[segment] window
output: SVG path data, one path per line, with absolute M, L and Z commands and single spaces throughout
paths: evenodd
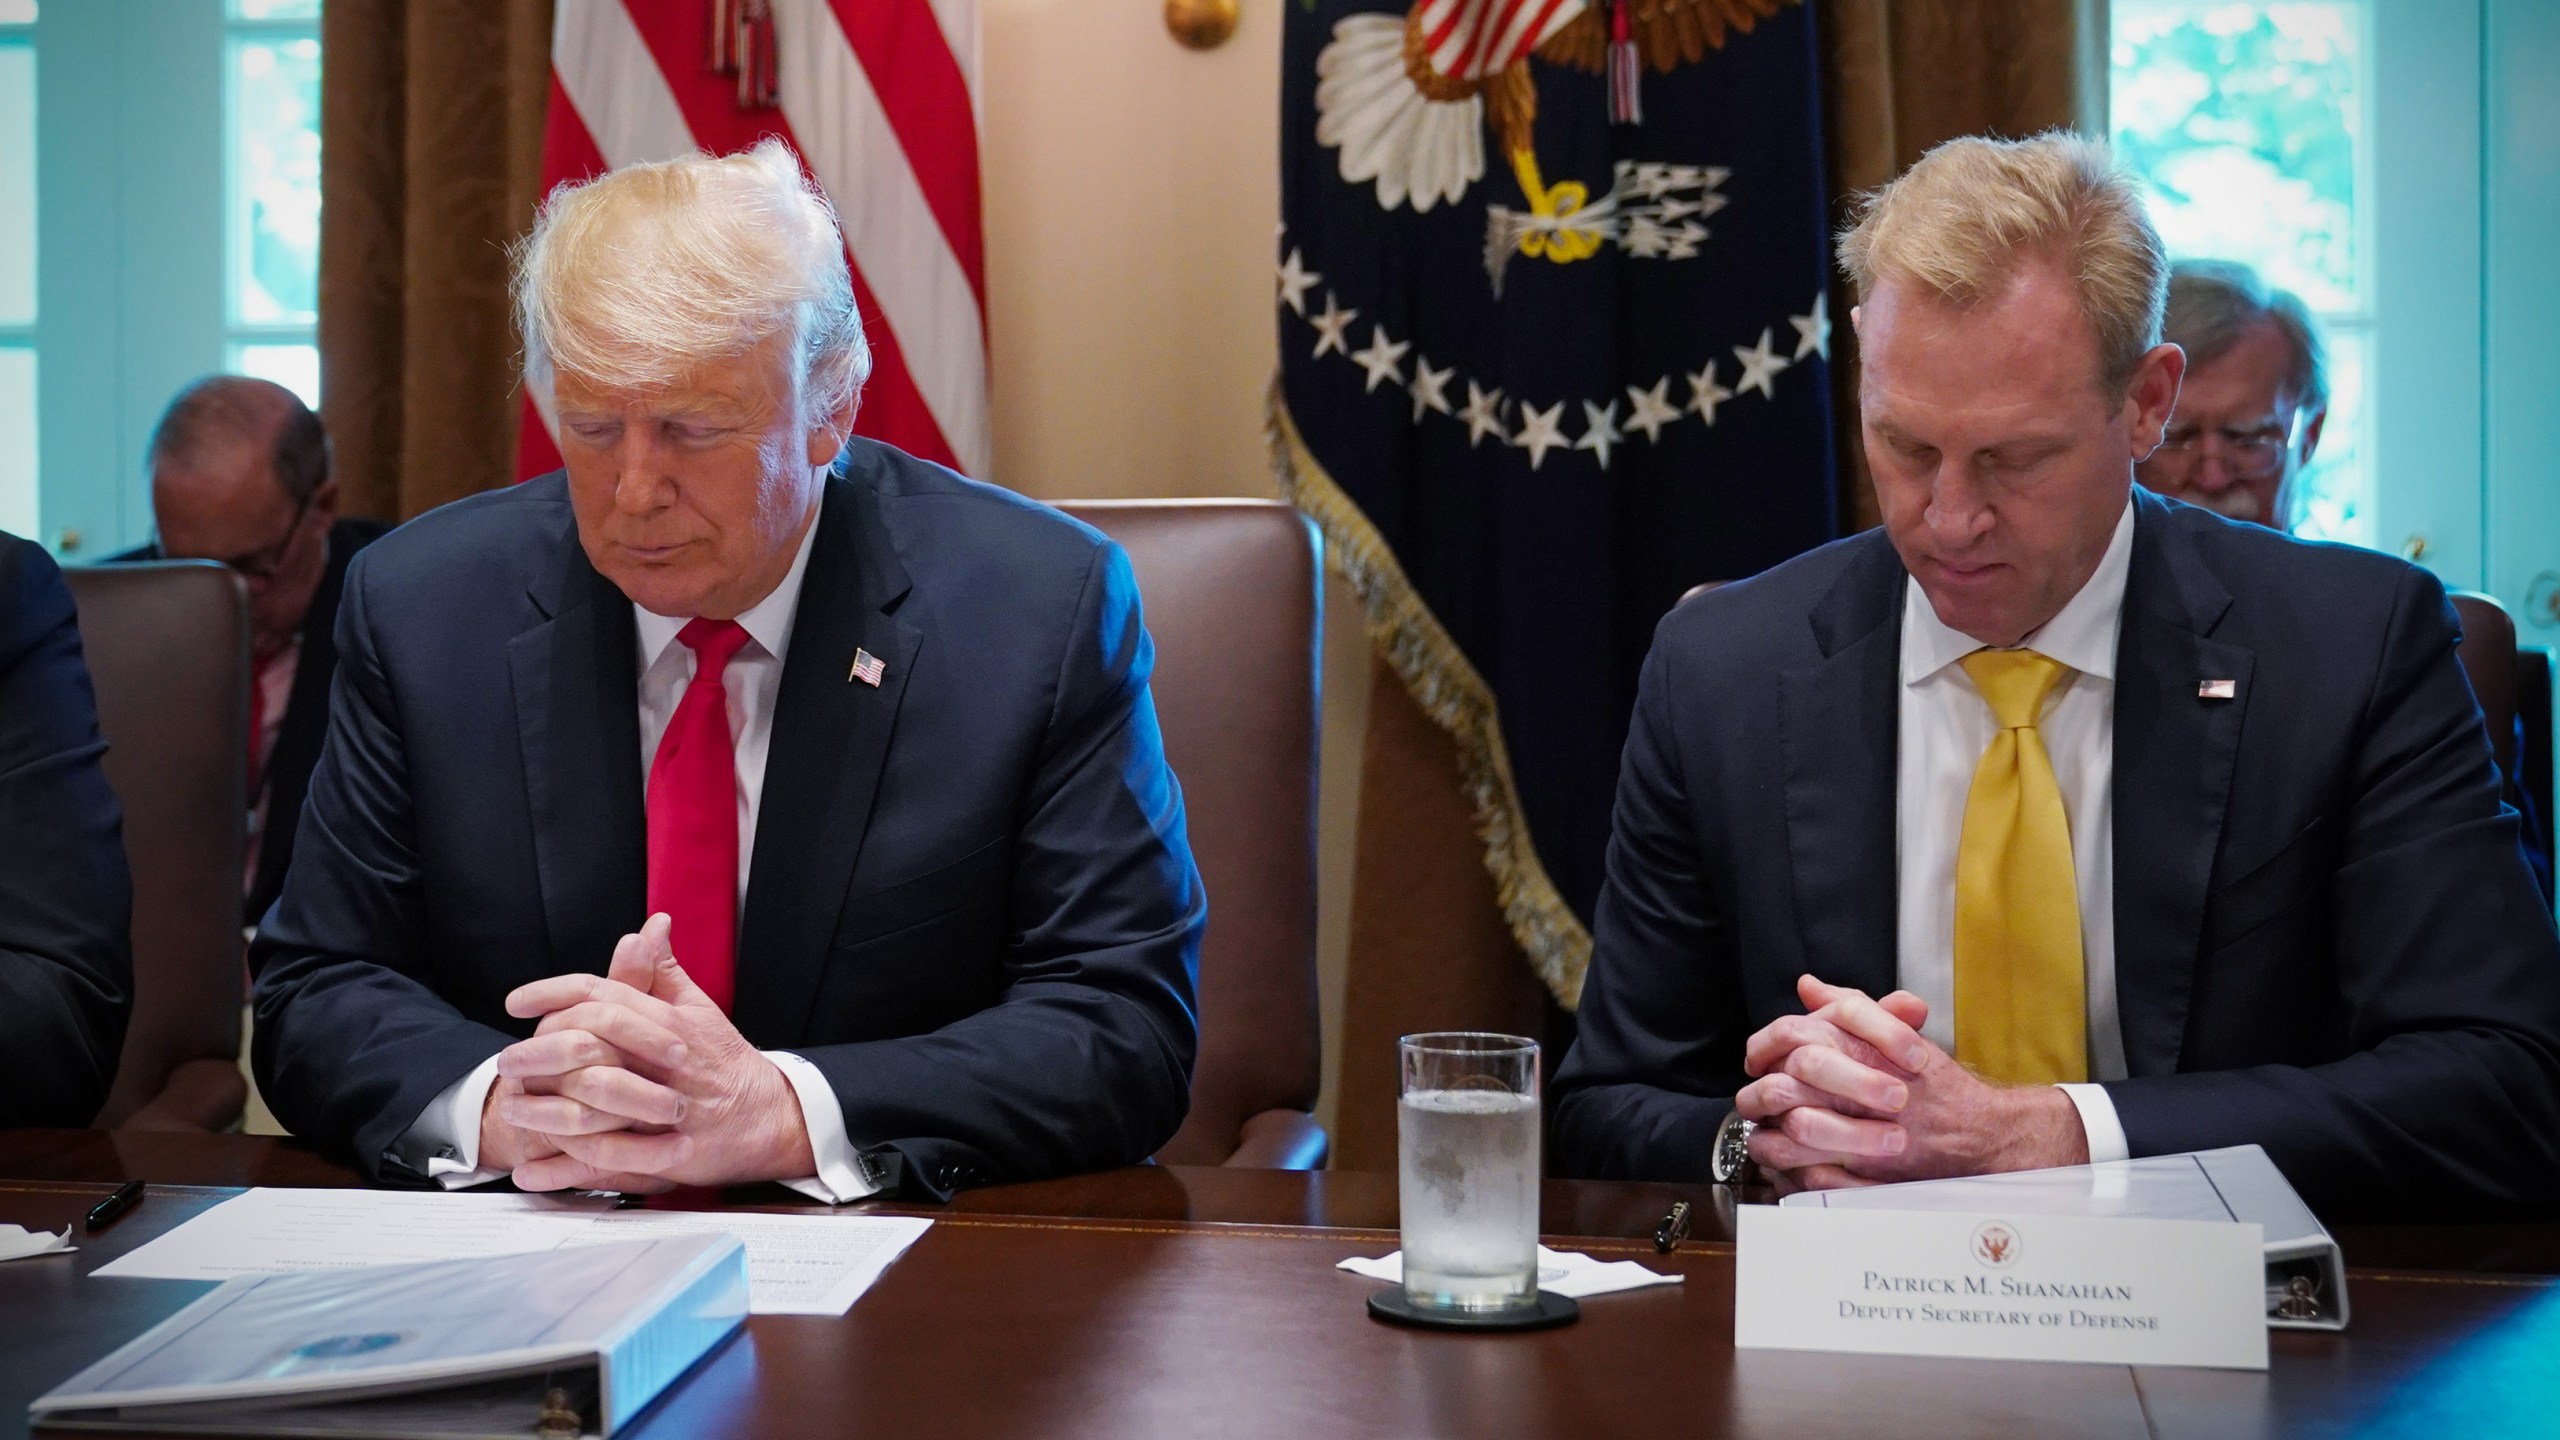
M 2366 391 L 2376 345 L 2368 108 L 2372 87 L 2368 17 L 2362 0 L 2267 4 L 2199 3 L 2195 0 L 2116 0 L 2112 8 L 2112 127 L 2118 155 L 2150 184 L 2153 218 L 2173 259 L 2212 258 L 2250 263 L 2268 282 L 2301 296 L 2327 336 L 2331 398 L 2324 436 L 2299 485 L 2295 532 L 2313 538 L 2376 544 L 2372 409 Z
M 140 542 L 151 532 L 145 452 L 151 427 L 177 389 L 196 377 L 228 369 L 274 378 L 316 403 L 319 371 L 316 346 L 321 0 L 158 0 L 148 5 L 79 0 L 0 0 L 0 526 L 39 536 L 66 560 L 93 560 Z
M 225 205 L 226 369 L 270 379 L 293 389 L 315 408 L 319 402 L 319 365 L 315 337 L 320 193 L 320 91 L 319 0 L 231 0 L 225 47 Z
M 0 530 L 31 537 L 38 533 L 37 479 L 36 250 L 36 51 L 32 40 L 37 0 L 0 0 Z

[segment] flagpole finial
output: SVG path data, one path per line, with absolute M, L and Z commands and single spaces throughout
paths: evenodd
M 1164 15 L 1167 28 L 1179 44 L 1195 50 L 1215 49 L 1231 38 L 1239 23 L 1240 0 L 1165 0 Z

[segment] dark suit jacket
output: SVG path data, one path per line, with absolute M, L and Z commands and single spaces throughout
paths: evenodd
M 2304 543 L 2139 492 L 2115 683 L 2113 788 L 2116 987 L 2130 1078 L 2106 1085 L 2135 1156 L 2258 1142 L 2324 1216 L 2432 1217 L 2551 1209 L 2560 1190 L 2560 941 L 2525 864 L 2478 713 L 2455 659 L 2456 619 L 2427 572 L 2370 551 Z M 1744 1039 L 1797 1004 L 1799 972 L 1883 994 L 1897 978 L 1895 801 L 1899 639 L 1905 572 L 1883 533 L 1870 531 L 1680 606 L 1661 625 L 1646 665 L 1625 758 L 1578 1039 L 1552 1085 L 1557 1164 L 1569 1174 L 1703 1179 L 1711 1138 L 1741 1084 Z M 2236 700 L 2199 699 L 2207 678 L 2237 681 Z
M 829 478 L 780 685 L 740 935 L 734 1020 L 752 1044 L 806 1055 L 832 1082 L 863 1164 L 919 1193 L 1138 1162 L 1171 1136 L 1186 1112 L 1196 1037 L 1194 972 L 1206 908 L 1147 686 L 1153 656 L 1126 556 L 1100 534 L 1047 509 L 864 440 Z M 421 516 L 367 550 L 350 571 L 339 622 L 339 683 L 292 870 L 255 943 L 256 1073 L 266 1099 L 294 1132 L 346 1150 L 378 1179 L 415 1179 L 427 1159 L 396 1144 L 432 1097 L 531 1027 L 503 1013 L 508 991 L 545 975 L 604 971 L 615 940 L 644 920 L 645 832 L 632 604 L 587 562 L 558 473 Z M 849 678 L 858 648 L 887 662 L 877 688 Z
M 70 595 L 53 560 L 36 544 L 0 534 L 0 1126 L 86 1126 L 103 1104 L 116 1071 L 131 1006 L 130 885 L 118 804 L 100 767 L 104 748 Z
M 342 517 L 329 531 L 326 567 L 300 629 L 300 655 L 276 743 L 261 774 L 268 798 L 264 833 L 260 841 L 257 870 L 245 898 L 244 913 L 253 919 L 265 913 L 279 895 L 291 856 L 309 780 L 326 734 L 331 686 L 337 662 L 334 633 L 346 572 L 355 555 L 392 528 L 385 521 Z M 109 557 L 104 563 L 147 562 L 166 558 L 156 542 Z

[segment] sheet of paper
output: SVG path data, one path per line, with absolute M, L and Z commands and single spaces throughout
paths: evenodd
M 752 1310 L 760 1314 L 842 1314 L 932 1222 L 914 1217 L 621 1210 L 601 1201 L 534 1196 L 261 1188 L 247 1191 L 91 1272 L 97 1276 L 202 1280 L 462 1258 L 694 1233 L 737 1233 L 747 1246 Z
M 15 1224 L 0 1224 L 0 1262 L 48 1254 L 70 1252 L 76 1248 L 71 1244 L 69 1227 L 59 1233 L 40 1230 L 30 1231 Z
M 1647 1286 L 1682 1283 L 1684 1276 L 1657 1273 L 1634 1261 L 1601 1262 L 1585 1254 L 1561 1251 L 1539 1246 L 1539 1289 L 1577 1299 Z M 1355 1256 L 1340 1262 L 1336 1268 L 1391 1284 L 1402 1282 L 1401 1250 L 1375 1260 Z
M 2044 1214 L 2222 1221 L 2238 1219 L 2191 1154 L 2089 1165 L 1828 1191 L 1807 1191 L 1785 1197 L 1781 1204 L 1798 1207 L 1929 1210 L 1953 1213 L 2004 1211 Z
M 2272 1256 L 2332 1250 L 2334 1242 L 2260 1146 L 2252 1145 L 2062 1168 L 1798 1193 L 1779 1202 L 1789 1207 L 1933 1210 L 1954 1213 L 2012 1213 L 2216 1221 L 2241 1220 L 2262 1225 Z
M 595 1218 L 572 1244 L 648 1239 L 677 1234 L 730 1233 L 739 1236 L 747 1248 L 752 1314 L 842 1315 L 933 1222 L 924 1217 L 811 1215 L 641 1210 L 613 1210 Z

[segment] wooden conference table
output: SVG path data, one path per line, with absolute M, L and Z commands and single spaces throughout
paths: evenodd
M 2272 1370 L 2263 1373 L 1737 1352 L 1732 1346 L 1730 1207 L 1712 1188 L 1551 1181 L 1543 1226 L 1556 1243 L 1684 1274 L 1685 1284 L 1591 1299 L 1575 1326 L 1531 1335 L 1455 1335 L 1394 1329 L 1364 1316 L 1368 1282 L 1333 1269 L 1337 1259 L 1395 1247 L 1393 1176 L 1142 1167 L 1077 1179 L 966 1192 L 949 1208 L 869 1207 L 933 1215 L 939 1222 L 844 1318 L 760 1317 L 628 1433 L 641 1436 L 1238 1437 L 1827 1436 L 2381 1436 L 2560 1435 L 2560 1256 L 2560 1225 L 2349 1228 L 2339 1233 L 2351 1265 L 2352 1329 L 2343 1335 L 2276 1331 Z M 288 1141 L 229 1136 L 0 1131 L 0 1221 L 60 1229 L 125 1178 L 153 1183 L 145 1205 L 71 1256 L 0 1264 L 0 1436 L 21 1434 L 27 1400 L 202 1292 L 188 1282 L 89 1281 L 84 1273 L 249 1185 L 347 1186 L 356 1176 Z M 1673 1199 L 1696 1205 L 1694 1239 L 1665 1257 L 1648 1238 Z M 673 1196 L 686 1207 L 788 1209 L 785 1191 Z

